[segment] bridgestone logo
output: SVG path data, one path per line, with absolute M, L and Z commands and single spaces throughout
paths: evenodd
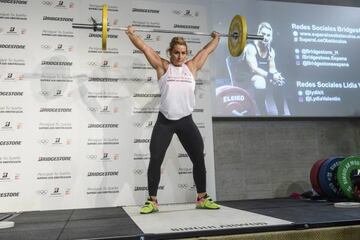
M 119 78 L 89 78 L 89 82 L 118 82 L 119 80 Z
M 25 49 L 25 45 L 8 44 L 0 44 L 0 48 L 4 48 L 17 49 Z
M 70 108 L 42 108 L 41 107 L 40 112 L 72 112 L 72 109 Z
M 96 176 L 94 177 L 99 176 L 118 176 L 119 172 L 117 171 L 113 171 L 115 172 L 88 172 L 88 175 L 87 176 L 89 177 Z
M 65 156 L 67 157 L 39 157 L 38 161 L 71 161 L 71 157 Z
M 150 97 L 153 98 L 162 96 L 159 94 L 147 94 L 137 93 L 136 95 L 135 93 L 133 97 Z
M 133 54 L 143 54 L 143 52 L 141 50 L 135 49 L 133 50 Z M 156 53 L 160 55 L 161 53 L 162 52 L 158 50 L 154 52 L 156 52 Z
M 184 154 L 180 153 L 178 154 L 178 158 L 187 158 L 188 156 L 188 154 Z
M 157 15 L 160 11 L 161 10 L 148 9 L 144 9 L 134 8 L 133 7 L 132 12 L 136 12 L 149 13 L 157 13 Z
M 192 168 L 180 168 L 178 172 L 179 175 L 191 174 L 192 172 Z
M 188 25 L 174 24 L 174 28 L 178 28 L 191 29 L 200 29 L 200 26 Z
M 149 143 L 150 141 L 150 139 L 134 139 L 134 143 Z
M 149 159 L 149 155 L 147 154 L 134 154 L 134 158 L 132 159 L 137 160 L 148 160 Z
M 55 66 L 53 65 L 58 66 L 72 66 L 73 63 L 71 62 L 60 62 L 46 61 L 42 61 L 42 65 L 50 65 Z
M 22 4 L 26 5 L 27 3 L 27 1 L 17 0 L 0 0 L 0 3 L 4 3 L 15 4 Z
M 89 36 L 91 38 L 102 38 L 102 34 L 90 33 Z M 111 38 L 117 39 L 118 37 L 119 36 L 115 35 L 110 34 L 106 37 Z
M 142 54 L 143 52 L 139 50 L 135 49 L 137 50 L 133 50 L 133 54 L 136 54 L 134 53 L 138 54 Z
M 6 192 L 4 193 L 0 193 L 0 197 L 5 197 L 3 198 L 8 197 L 19 197 L 20 193 L 18 192 Z
M 144 186 L 135 186 L 134 191 L 147 191 L 148 189 L 148 187 Z M 164 186 L 159 186 L 158 189 L 160 190 L 164 190 Z
M 0 141 L 0 146 L 9 145 L 21 145 L 22 141 Z
M 118 128 L 119 124 L 88 124 L 88 128 Z
M 0 92 L 0 96 L 23 96 L 23 92 Z
M 73 18 L 56 17 L 54 17 L 44 16 L 43 19 L 43 20 L 56 21 L 60 21 L 73 22 Z

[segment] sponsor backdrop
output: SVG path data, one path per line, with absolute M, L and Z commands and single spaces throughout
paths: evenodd
M 72 22 L 91 23 L 91 16 L 101 22 L 102 1 L 12 0 L 0 0 L 0 189 L 0 212 L 98 207 L 142 204 L 147 195 L 146 173 L 149 160 L 149 140 L 158 113 L 159 92 L 155 73 L 142 54 L 132 46 L 124 32 L 109 32 L 108 50 L 101 51 L 101 34 L 86 30 L 72 29 Z M 109 8 L 109 23 L 114 26 L 134 25 L 139 28 L 155 28 L 197 31 L 208 31 L 205 7 L 198 5 L 143 1 L 115 1 L 107 1 Z M 160 203 L 193 202 L 196 192 L 192 177 L 192 163 L 175 135 L 163 163 L 159 194 Z M 193 116 L 204 138 L 209 192 L 215 198 L 215 188 L 210 100 L 210 69 L 206 65 L 198 76 L 196 93 L 197 103 Z M 139 33 L 162 57 L 167 58 L 166 49 L 172 36 L 152 33 Z M 190 58 L 210 39 L 184 35 L 189 43 Z

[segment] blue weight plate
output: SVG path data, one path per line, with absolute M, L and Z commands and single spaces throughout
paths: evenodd
M 330 198 L 338 198 L 342 197 L 341 191 L 338 183 L 337 182 L 337 170 L 340 164 L 340 162 L 345 158 L 343 157 L 333 157 L 329 158 L 321 165 L 318 176 L 319 180 L 319 184 L 322 191 Z

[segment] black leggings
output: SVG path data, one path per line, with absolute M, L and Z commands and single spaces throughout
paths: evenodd
M 278 115 L 284 115 L 284 103 L 285 99 L 284 88 L 283 86 L 275 86 L 271 84 L 269 84 L 270 93 L 272 93 L 274 101 L 275 104 L 278 112 Z M 264 116 L 268 115 L 266 104 L 266 100 L 267 90 L 265 89 L 255 89 L 254 92 L 254 96 L 259 112 L 262 116 Z
M 148 169 L 148 186 L 149 196 L 157 196 L 157 192 L 161 174 L 160 171 L 163 160 L 167 149 L 170 143 L 174 133 L 177 135 L 180 141 L 190 158 L 193 164 L 193 177 L 198 193 L 206 192 L 206 171 L 204 159 L 204 145 L 202 137 L 196 125 L 193 120 L 191 115 L 182 118 L 178 120 L 169 120 L 161 113 L 159 113 L 157 120 L 152 133 L 150 144 L 150 161 Z
M 279 115 L 284 115 L 284 105 L 285 97 L 284 90 L 284 86 L 271 86 L 271 90 L 273 94 L 274 101 L 277 108 L 278 114 Z
M 267 113 L 266 102 L 266 89 L 255 89 L 254 92 L 254 96 L 258 109 L 259 112 L 261 116 L 265 116 L 269 113 Z

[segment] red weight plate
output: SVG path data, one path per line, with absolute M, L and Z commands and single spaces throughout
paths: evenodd
M 256 114 L 256 109 L 255 104 L 252 98 L 248 92 L 244 89 L 234 86 L 227 85 L 216 88 L 216 108 L 219 113 L 226 116 L 250 116 Z
M 325 195 L 321 189 L 320 186 L 318 176 L 321 165 L 328 159 L 322 159 L 317 161 L 313 164 L 313 165 L 311 169 L 310 175 L 310 179 L 312 187 L 320 196 L 325 196 Z

